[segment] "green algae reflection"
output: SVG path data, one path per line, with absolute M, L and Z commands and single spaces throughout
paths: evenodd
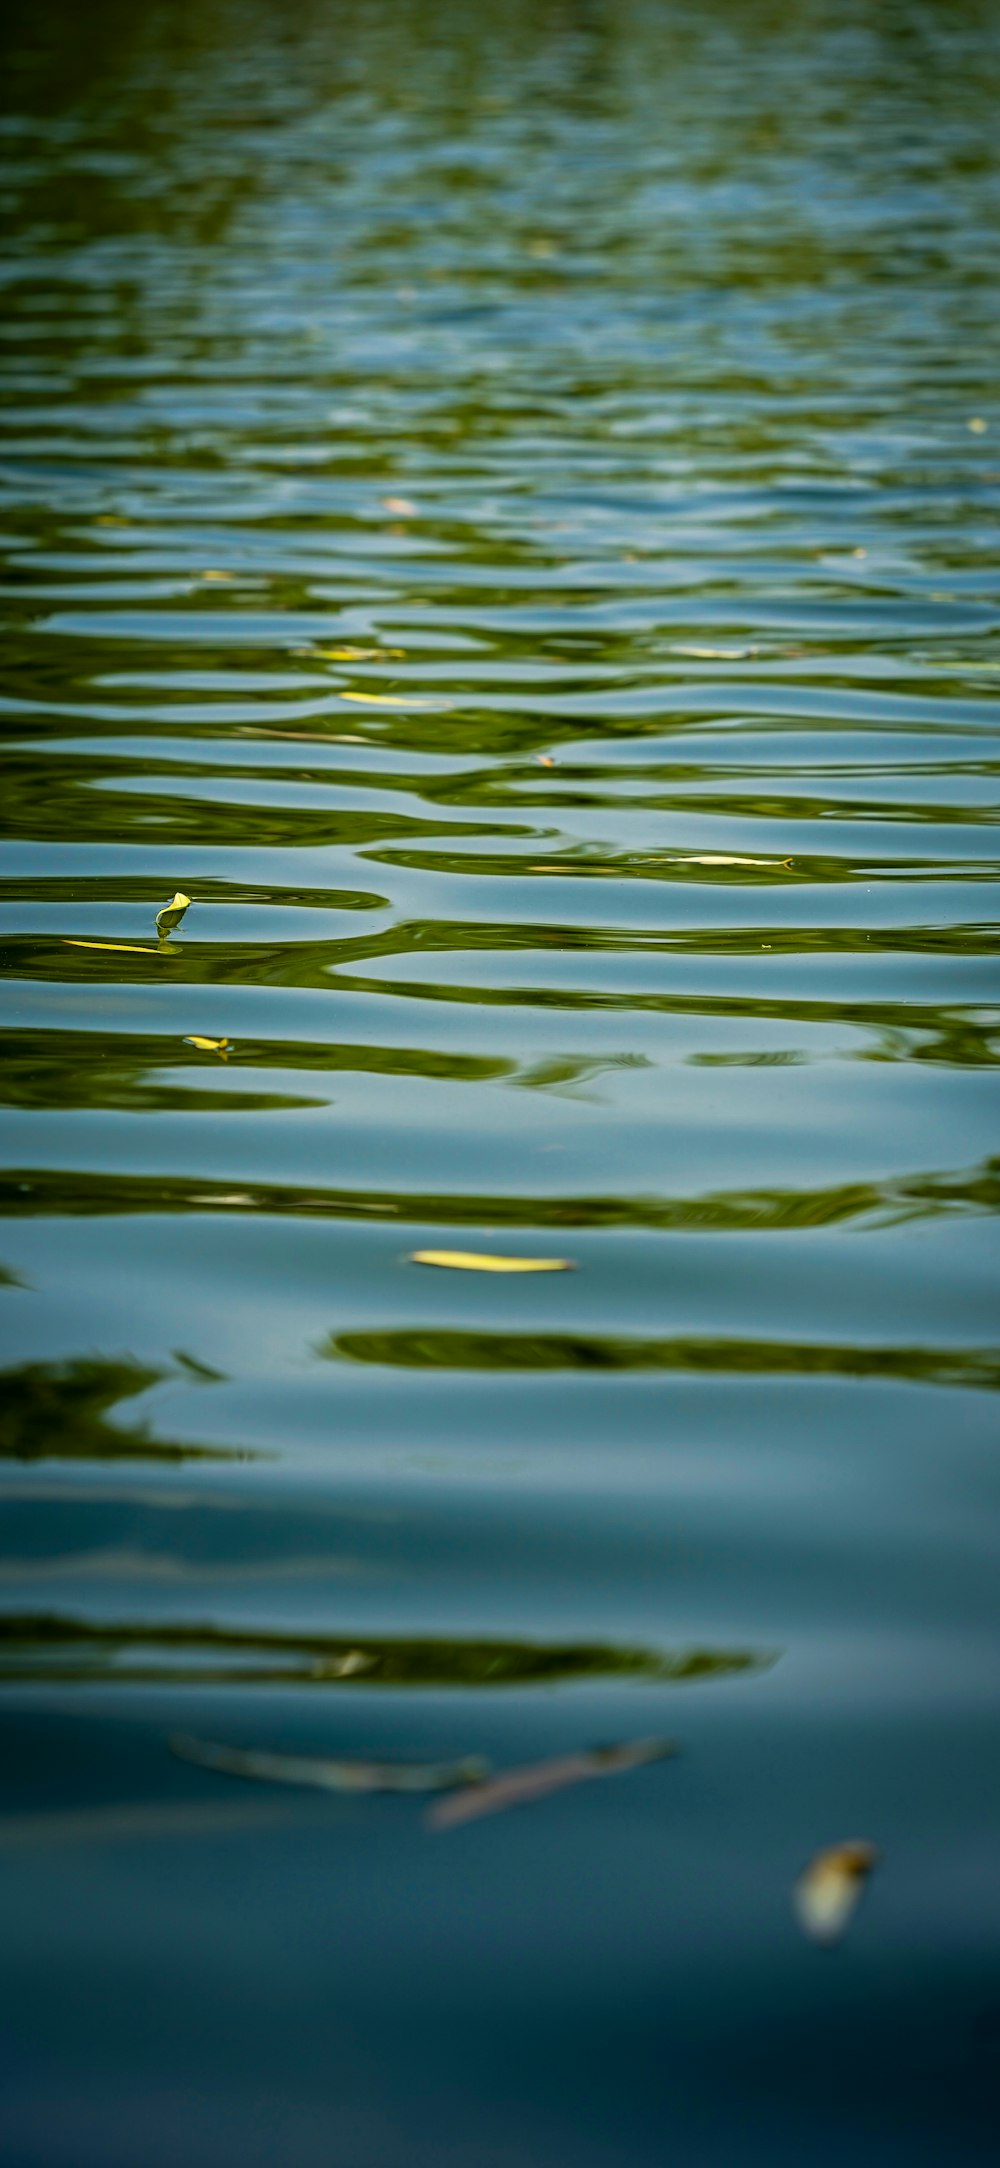
M 81 1357 L 67 1360 L 26 1364 L 0 1373 L 0 1460 L 36 1461 L 45 1459 L 177 1461 L 191 1459 L 228 1460 L 249 1458 L 248 1453 L 153 1438 L 142 1424 L 126 1430 L 112 1421 L 110 1412 L 118 1402 L 147 1392 L 168 1373 L 127 1358 Z M 188 1377 L 197 1372 L 205 1383 L 214 1375 L 181 1351 L 176 1359 Z
M 606 1677 L 680 1683 L 764 1670 L 776 1660 L 772 1652 L 695 1648 L 677 1652 L 601 1643 L 538 1643 L 529 1641 L 335 1635 L 316 1631 L 274 1632 L 191 1622 L 98 1622 L 49 1612 L 9 1614 L 0 1619 L 0 1679 L 172 1685 L 313 1685 L 326 1687 L 455 1688 L 532 1687 Z

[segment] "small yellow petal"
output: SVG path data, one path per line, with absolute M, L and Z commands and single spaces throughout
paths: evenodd
M 687 854 L 682 862 L 708 866 L 719 866 L 738 865 L 758 867 L 763 863 L 758 859 L 749 857 L 718 853 L 708 853 L 704 854 Z
M 671 652 L 695 659 L 715 659 L 736 661 L 749 658 L 755 655 L 757 651 L 754 647 L 742 648 L 720 648 L 708 646 L 685 645 L 674 643 Z
M 796 1882 L 793 1893 L 794 1908 L 804 1932 L 813 1940 L 830 1946 L 841 1938 L 858 1904 L 867 1879 L 878 1859 L 877 1848 L 866 1840 L 851 1840 L 823 1851 L 813 1859 Z
M 186 1035 L 184 1042 L 202 1051 L 218 1053 L 224 1056 L 228 1053 L 231 1043 L 228 1038 L 213 1038 L 197 1035 Z
M 344 691 L 339 695 L 342 699 L 359 703 L 390 707 L 425 708 L 439 706 L 438 702 L 415 698 L 404 695 L 382 695 L 357 691 Z
M 529 1273 L 574 1270 L 571 1260 L 561 1259 L 505 1256 L 485 1253 L 427 1249 L 412 1253 L 408 1261 L 443 1268 L 494 1273 Z

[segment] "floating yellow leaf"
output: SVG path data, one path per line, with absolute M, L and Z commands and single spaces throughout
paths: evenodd
M 707 853 L 703 854 L 685 854 L 681 862 L 706 866 L 747 866 L 759 868 L 763 861 L 752 857 L 717 853 Z
M 673 653 L 696 659 L 715 659 L 737 661 L 755 656 L 758 651 L 755 647 L 729 648 L 720 648 L 707 646 L 683 645 L 675 643 L 672 648 Z
M 156 926 L 159 936 L 166 937 L 180 921 L 191 902 L 191 898 L 182 892 L 176 891 L 170 903 L 156 915 Z
M 538 764 L 547 768 L 552 768 L 556 765 L 553 756 L 546 754 L 540 754 L 536 756 Z
M 866 1840 L 851 1840 L 822 1851 L 810 1863 L 796 1882 L 793 1893 L 793 1905 L 800 1924 L 810 1939 L 830 1946 L 841 1938 L 858 1904 L 867 1879 L 878 1859 L 877 1847 Z
M 217 1039 L 199 1035 L 186 1035 L 184 1043 L 189 1044 L 201 1051 L 217 1053 L 225 1060 L 228 1056 L 231 1045 L 230 1040 L 225 1037 Z
M 232 579 L 233 575 L 230 571 L 219 569 L 208 569 L 203 571 L 202 578 L 206 581 L 224 582 Z
M 66 944 L 88 949 L 147 955 L 156 955 L 158 951 L 148 946 L 88 940 L 66 937 Z
M 573 1270 L 574 1266 L 569 1260 L 561 1259 L 504 1256 L 493 1254 L 446 1250 L 426 1249 L 412 1253 L 408 1261 L 435 1267 L 492 1273 L 529 1273 Z
M 385 509 L 394 515 L 402 517 L 413 517 L 417 515 L 417 507 L 409 500 L 403 497 L 387 496 L 381 500 Z
M 405 657 L 407 651 L 399 647 L 384 648 L 364 647 L 348 645 L 330 648 L 318 647 L 296 651 L 304 654 L 337 661 L 351 661 L 397 659 Z
M 319 744 L 340 743 L 363 745 L 369 742 L 365 737 L 354 734 L 326 732 L 299 732 L 261 726 L 240 726 L 240 734 L 283 741 L 302 742 Z
M 409 697 L 405 695 L 384 695 L 368 693 L 360 691 L 344 691 L 339 695 L 342 699 L 359 703 L 392 707 L 426 708 L 441 705 L 438 702 Z
M 969 419 L 967 425 L 969 431 L 975 434 L 983 434 L 987 432 L 989 426 L 987 420 L 982 417 L 976 416 Z

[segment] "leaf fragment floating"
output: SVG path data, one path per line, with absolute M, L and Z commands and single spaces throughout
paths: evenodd
M 685 645 L 674 643 L 671 652 L 694 659 L 737 661 L 754 657 L 758 652 L 757 647 L 717 647 L 697 645 Z
M 660 1738 L 646 1738 L 614 1746 L 582 1751 L 507 1770 L 463 1792 L 457 1792 L 429 1808 L 425 1819 L 429 1828 L 439 1830 L 535 1800 L 575 1783 L 615 1774 L 676 1754 L 675 1744 Z
M 169 904 L 163 907 L 156 915 L 156 929 L 161 938 L 168 936 L 179 923 L 191 902 L 191 898 L 180 891 L 176 891 Z
M 65 937 L 67 945 L 95 950 L 146 955 L 157 955 L 157 951 L 149 946 L 89 940 L 71 937 Z
M 718 853 L 704 853 L 702 854 L 685 854 L 682 862 L 701 866 L 747 866 L 759 869 L 768 862 L 752 857 Z
M 225 1060 L 231 1049 L 231 1042 L 228 1037 L 216 1038 L 199 1035 L 186 1035 L 184 1043 L 188 1044 L 200 1051 L 215 1053 Z
M 841 1939 L 856 1909 L 868 1878 L 879 1857 L 877 1848 L 868 1840 L 850 1840 L 824 1850 L 815 1856 L 798 1879 L 793 1889 L 793 1906 L 802 1930 L 814 1941 L 829 1946 Z
M 378 694 L 347 690 L 340 693 L 339 698 L 354 702 L 387 707 L 428 708 L 441 706 L 441 702 L 412 697 L 404 694 L 394 695 Z
M 572 1260 L 558 1258 L 519 1257 L 495 1254 L 433 1249 L 422 1249 L 411 1254 L 407 1261 L 432 1267 L 490 1273 L 530 1273 L 575 1270 Z
M 384 648 L 345 645 L 334 647 L 312 647 L 295 651 L 307 656 L 314 656 L 325 660 L 344 661 L 375 661 L 404 658 L 407 651 L 399 647 Z
M 989 424 L 985 418 L 979 416 L 975 416 L 968 419 L 967 426 L 970 432 L 974 434 L 986 434 Z
M 395 516 L 406 518 L 417 516 L 417 507 L 412 501 L 404 497 L 394 496 L 387 496 L 381 500 L 383 507 Z
M 380 1793 L 425 1793 L 482 1785 L 491 1765 L 481 1757 L 470 1756 L 450 1762 L 412 1764 L 335 1758 L 294 1756 L 237 1748 L 176 1734 L 170 1741 L 171 1751 L 178 1757 L 216 1772 L 252 1780 L 351 1794 Z

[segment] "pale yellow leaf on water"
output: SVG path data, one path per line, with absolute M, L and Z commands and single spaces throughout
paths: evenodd
M 388 496 L 381 500 L 382 504 L 386 510 L 395 515 L 403 517 L 412 517 L 417 515 L 417 506 L 404 497 Z
M 706 866 L 745 866 L 760 868 L 764 862 L 752 857 L 718 853 L 716 854 L 686 854 L 682 862 Z
M 229 1051 L 231 1043 L 228 1038 L 212 1038 L 199 1035 L 186 1035 L 184 1043 L 189 1044 L 201 1051 L 216 1053 L 225 1058 Z
M 987 421 L 984 417 L 975 416 L 968 420 L 967 426 L 970 431 L 975 434 L 983 434 L 987 432 L 989 426 Z
M 756 655 L 757 649 L 753 647 L 729 648 L 721 648 L 697 645 L 683 645 L 674 643 L 671 652 L 687 657 L 697 659 L 715 659 L 735 661 L 749 658 Z
M 388 659 L 398 659 L 405 656 L 406 651 L 400 648 L 379 648 L 345 647 L 319 651 L 332 660 L 369 660 L 378 661 Z
M 206 581 L 230 581 L 234 576 L 230 571 L 219 569 L 209 569 L 202 572 L 202 578 Z
M 552 768 L 556 765 L 553 756 L 546 754 L 540 754 L 536 756 L 538 764 L 548 768 Z
M 156 955 L 158 951 L 148 946 L 88 940 L 66 937 L 66 945 L 78 946 L 82 948 L 123 953 L 133 953 L 145 955 Z
M 312 743 L 316 744 L 341 743 L 364 746 L 369 740 L 356 734 L 325 732 L 299 732 L 261 726 L 239 726 L 239 734 L 283 741 Z
M 330 647 L 332 648 L 318 647 L 296 651 L 309 655 L 314 655 L 324 659 L 340 661 L 399 659 L 405 657 L 407 651 L 399 647 L 383 648 L 352 646 Z
M 515 1257 L 485 1253 L 428 1249 L 412 1253 L 408 1261 L 435 1267 L 491 1273 L 531 1273 L 573 1270 L 570 1260 L 530 1257 Z
M 156 928 L 161 937 L 168 935 L 177 925 L 190 905 L 191 898 L 182 892 L 176 891 L 169 904 L 156 914 Z
M 344 691 L 339 695 L 342 699 L 358 703 L 391 707 L 424 708 L 439 707 L 440 703 L 435 701 L 409 697 L 405 695 L 387 695 L 373 694 L 360 691 Z
M 842 1937 L 859 1902 L 868 1877 L 878 1860 L 878 1849 L 867 1840 L 850 1840 L 822 1851 L 811 1861 L 793 1887 L 793 1905 L 800 1925 L 809 1938 L 830 1946 Z

